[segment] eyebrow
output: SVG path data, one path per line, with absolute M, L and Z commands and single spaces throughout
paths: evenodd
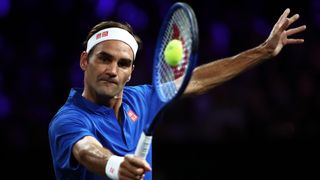
M 114 56 L 111 54 L 105 51 L 100 51 L 100 53 L 99 51 L 97 55 L 105 56 L 109 58 L 113 58 Z M 129 58 L 120 58 L 120 60 L 130 61 L 132 62 L 135 61 Z

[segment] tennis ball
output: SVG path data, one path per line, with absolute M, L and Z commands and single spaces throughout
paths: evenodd
M 164 52 L 164 58 L 167 64 L 171 65 L 169 66 L 174 66 L 178 65 L 181 61 L 183 56 L 183 46 L 181 41 L 176 39 L 172 39 L 167 45 Z

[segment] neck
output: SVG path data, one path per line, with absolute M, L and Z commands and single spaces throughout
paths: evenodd
M 85 89 L 84 90 L 82 94 L 83 97 L 92 102 L 100 105 L 104 105 L 105 106 L 113 109 L 116 117 L 120 123 L 121 119 L 120 114 L 120 108 L 122 104 L 122 97 L 123 93 L 122 91 L 117 95 L 113 97 L 106 96 L 102 96 L 95 93 L 89 93 L 89 91 Z
M 122 91 L 121 94 L 118 95 L 113 97 L 113 99 L 108 102 L 112 102 L 111 106 L 107 106 L 113 108 L 115 115 L 119 122 L 121 121 L 121 117 L 120 108 L 122 104 Z

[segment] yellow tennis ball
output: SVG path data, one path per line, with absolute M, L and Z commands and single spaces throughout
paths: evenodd
M 183 46 L 181 41 L 176 39 L 172 39 L 167 45 L 164 52 L 164 58 L 167 64 L 171 65 L 169 66 L 174 66 L 178 65 L 181 61 L 183 57 Z

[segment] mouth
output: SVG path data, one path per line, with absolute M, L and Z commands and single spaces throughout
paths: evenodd
M 115 79 L 107 78 L 102 78 L 98 80 L 104 84 L 113 84 L 118 85 L 118 83 Z

